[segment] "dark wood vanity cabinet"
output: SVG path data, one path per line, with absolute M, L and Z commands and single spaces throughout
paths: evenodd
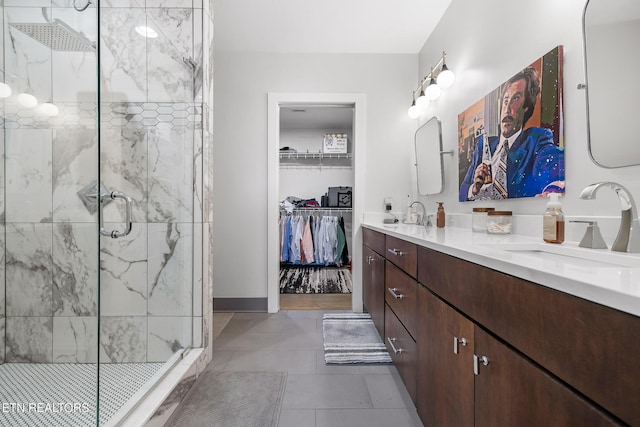
M 363 231 L 363 280 L 363 302 L 365 309 L 371 316 L 380 336 L 384 337 L 384 322 L 385 286 L 384 282 L 385 278 L 385 260 L 383 254 L 385 250 L 385 235 L 381 233 L 365 228 Z
M 637 345 L 631 337 L 640 330 L 638 318 L 432 250 L 420 247 L 418 251 L 418 315 L 417 410 L 425 426 L 591 426 L 640 425 L 639 367 L 629 362 L 639 356 Z

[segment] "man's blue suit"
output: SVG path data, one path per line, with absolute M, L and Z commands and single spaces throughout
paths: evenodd
M 555 181 L 564 182 L 565 177 L 564 170 L 564 150 L 554 144 L 552 131 L 543 128 L 531 127 L 523 130 L 510 149 L 507 158 L 507 189 L 509 198 L 522 197 L 531 197 L 543 192 L 546 186 Z M 473 181 L 476 168 L 482 161 L 482 156 L 484 140 L 484 134 L 479 139 L 473 157 L 472 162 L 460 187 L 459 196 L 459 201 L 467 201 L 470 186 L 475 185 Z M 500 137 L 488 137 L 491 153 L 495 152 Z

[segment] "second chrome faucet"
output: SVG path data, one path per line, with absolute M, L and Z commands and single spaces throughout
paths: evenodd
M 586 187 L 580 194 L 580 199 L 592 200 L 596 198 L 596 194 L 601 187 L 607 187 L 613 190 L 617 195 L 620 201 L 621 207 L 621 221 L 619 231 L 611 249 L 612 251 L 640 253 L 640 224 L 635 203 L 631 194 L 624 186 L 614 182 L 605 181 L 592 184 Z

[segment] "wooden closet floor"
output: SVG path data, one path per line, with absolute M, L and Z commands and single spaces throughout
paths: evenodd
M 352 306 L 352 293 L 346 294 L 280 294 L 280 310 L 351 310 Z

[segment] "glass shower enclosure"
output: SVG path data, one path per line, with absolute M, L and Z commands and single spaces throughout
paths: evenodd
M 2 12 L 0 102 L 2 131 L 0 135 L 0 385 L 0 426 L 32 425 L 55 426 L 115 425 L 188 349 L 202 346 L 203 149 L 202 126 L 202 5 L 194 7 L 195 0 L 173 1 L 168 8 L 162 0 L 0 0 Z

